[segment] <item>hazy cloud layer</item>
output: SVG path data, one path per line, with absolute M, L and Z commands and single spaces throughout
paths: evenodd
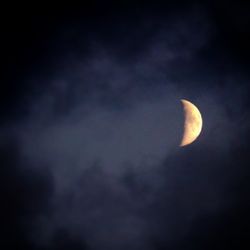
M 48 180 L 48 188 L 42 212 L 32 215 L 32 225 L 28 224 L 32 241 L 38 245 L 53 247 L 58 238 L 79 243 L 79 249 L 125 250 L 156 249 L 165 243 L 171 247 L 177 242 L 190 236 L 192 227 L 198 219 L 221 212 L 231 201 L 228 195 L 228 189 L 235 173 L 234 164 L 238 159 L 235 155 L 224 157 L 232 152 L 233 145 L 239 148 L 247 142 L 235 140 L 246 133 L 249 123 L 245 106 L 247 101 L 245 79 L 238 79 L 234 72 L 222 72 L 213 67 L 209 68 L 202 60 L 200 54 L 209 44 L 214 34 L 211 30 L 212 24 L 204 11 L 196 8 L 187 13 L 181 12 L 169 17 L 167 21 L 139 22 L 131 30 L 131 38 L 126 26 L 121 26 L 121 30 L 127 37 L 106 41 L 95 34 L 89 37 L 88 54 L 82 58 L 77 55 L 78 48 L 66 50 L 64 59 L 51 78 L 47 77 L 45 85 L 31 101 L 28 115 L 16 125 L 4 130 L 2 134 L 11 133 L 17 141 L 18 151 L 25 166 L 25 172 L 31 172 Z M 200 108 L 204 121 L 204 127 L 199 140 L 188 148 L 178 148 L 182 133 L 183 114 L 180 99 L 190 99 Z M 234 83 L 241 80 L 240 89 Z M 76 37 L 83 39 L 77 30 Z

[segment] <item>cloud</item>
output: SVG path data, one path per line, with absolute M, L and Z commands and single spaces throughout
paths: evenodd
M 120 32 L 124 35 L 112 36 L 106 41 L 101 32 L 93 33 L 88 40 L 88 53 L 82 57 L 77 55 L 79 47 L 66 50 L 60 67 L 56 69 L 53 76 L 44 77 L 47 83 L 39 82 L 39 92 L 30 98 L 29 114 L 10 128 L 2 129 L 2 134 L 6 131 L 17 139 L 19 154 L 23 157 L 18 166 L 18 170 L 26 172 L 24 181 L 35 180 L 30 189 L 35 189 L 38 198 L 31 197 L 29 201 L 23 201 L 29 209 L 34 206 L 28 202 L 36 202 L 37 212 L 31 213 L 32 225 L 28 225 L 28 238 L 36 245 L 46 248 L 69 246 L 69 248 L 150 250 L 157 246 L 174 244 L 192 234 L 192 223 L 195 222 L 195 228 L 200 228 L 196 220 L 222 211 L 231 201 L 225 194 L 236 170 L 229 162 L 239 158 L 227 157 L 233 148 L 233 143 L 237 142 L 238 149 L 245 143 L 237 141 L 239 121 L 243 122 L 239 129 L 245 133 L 247 126 L 246 94 L 244 83 L 239 90 L 235 85 L 234 73 L 223 72 L 223 85 L 217 83 L 219 73 L 213 66 L 207 67 L 202 60 L 201 51 L 208 46 L 212 35 L 210 21 L 203 11 L 195 9 L 187 13 L 183 12 L 176 13 L 165 20 L 136 22 L 133 28 L 124 26 Z M 200 109 L 204 120 L 203 131 L 198 141 L 189 147 L 181 149 L 178 147 L 182 131 L 182 115 L 181 98 L 191 99 Z M 231 167 L 228 175 L 223 174 L 227 164 Z M 83 40 L 80 30 L 77 36 Z M 23 167 L 27 162 L 29 168 Z M 42 205 L 36 200 L 42 200 Z M 45 184 L 38 182 L 44 180 Z

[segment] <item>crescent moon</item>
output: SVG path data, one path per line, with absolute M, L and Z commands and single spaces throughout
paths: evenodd
M 182 105 L 183 103 L 184 115 L 184 130 L 182 139 L 180 145 L 181 147 L 190 144 L 197 139 L 202 129 L 202 117 L 200 112 L 196 106 L 187 100 L 181 99 Z

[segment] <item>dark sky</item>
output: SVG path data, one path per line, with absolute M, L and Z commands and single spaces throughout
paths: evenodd
M 250 5 L 239 1 L 205 1 L 201 4 L 194 1 L 175 1 L 163 5 L 156 1 L 150 4 L 128 3 L 113 4 L 103 1 L 93 2 L 78 8 L 66 8 L 42 11 L 42 6 L 34 7 L 30 10 L 24 6 L 10 6 L 4 10 L 1 19 L 1 56 L 2 66 L 0 98 L 0 156 L 1 160 L 0 177 L 0 249 L 53 250 L 176 250 L 249 249 L 250 229 L 250 159 L 250 122 L 249 118 L 250 90 Z M 193 144 L 179 148 L 183 126 L 183 112 L 180 99 L 190 100 L 200 109 L 204 124 L 201 134 Z

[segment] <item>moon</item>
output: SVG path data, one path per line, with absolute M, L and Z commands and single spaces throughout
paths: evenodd
M 202 118 L 201 114 L 199 110 L 195 105 L 188 101 L 184 99 L 181 99 L 182 105 L 183 105 L 184 115 L 184 130 L 182 139 L 180 145 L 182 147 L 187 145 L 190 144 L 196 140 L 200 133 L 202 129 Z

